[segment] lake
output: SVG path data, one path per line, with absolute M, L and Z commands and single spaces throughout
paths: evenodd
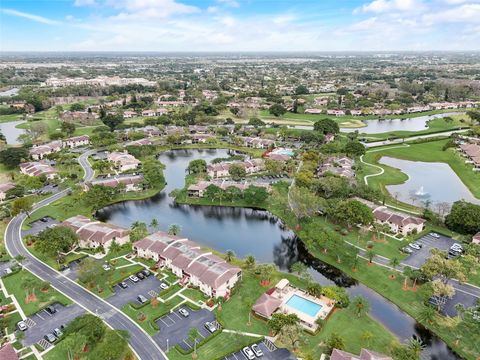
M 390 194 L 403 202 L 415 205 L 420 205 L 422 201 L 430 200 L 433 203 L 445 202 L 451 204 L 456 201 L 463 199 L 469 202 L 480 204 L 480 200 L 475 197 L 447 163 L 420 162 L 404 160 L 388 157 L 382 157 L 379 162 L 386 165 L 399 169 L 410 178 L 404 183 L 396 185 L 387 185 L 386 187 Z
M 97 213 L 99 220 L 111 222 L 121 226 L 129 226 L 137 220 L 149 224 L 153 218 L 158 219 L 160 230 L 166 230 L 172 222 L 181 226 L 181 235 L 201 244 L 222 252 L 233 250 L 237 256 L 243 257 L 249 254 L 254 255 L 258 262 L 274 262 L 281 270 L 288 270 L 289 266 L 298 261 L 304 262 L 315 280 L 324 285 L 335 284 L 346 288 L 351 296 L 361 295 L 368 299 L 371 306 L 371 315 L 403 341 L 415 336 L 420 337 L 427 346 L 425 359 L 453 360 L 458 358 L 443 342 L 416 324 L 415 320 L 401 311 L 398 307 L 367 287 L 358 283 L 337 269 L 326 264 L 311 256 L 293 232 L 285 228 L 280 220 L 269 212 L 260 210 L 226 207 L 178 205 L 167 195 L 174 189 L 184 187 L 185 170 L 192 159 L 203 159 L 208 162 L 215 158 L 228 156 L 228 150 L 174 150 L 160 154 L 159 159 L 166 167 L 164 172 L 167 183 L 165 190 L 151 199 L 139 201 L 129 201 L 108 206 Z
M 18 120 L 20 121 L 15 121 L 0 123 L 0 132 L 5 136 L 7 144 L 15 145 L 19 144 L 18 139 L 17 141 L 18 136 L 25 133 L 25 130 L 23 129 L 16 128 L 16 126 L 21 124 L 25 122 L 24 120 Z

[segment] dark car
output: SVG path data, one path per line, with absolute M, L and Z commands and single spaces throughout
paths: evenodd
M 40 219 L 40 221 L 46 223 L 44 222 L 48 222 L 48 219 L 45 217 L 44 217 Z
M 57 311 L 54 306 L 49 306 L 44 309 L 50 314 L 53 314 L 57 312 Z
M 147 277 L 151 275 L 151 272 L 148 270 L 146 269 L 141 272 Z
M 145 274 L 144 276 L 143 272 L 139 272 L 135 275 L 141 280 L 145 279 Z

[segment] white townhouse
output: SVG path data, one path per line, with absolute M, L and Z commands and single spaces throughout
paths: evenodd
M 112 152 L 107 155 L 107 160 L 113 163 L 116 168 L 122 172 L 130 170 L 136 169 L 140 166 L 141 162 L 133 156 L 129 154 L 126 152 Z
M 74 148 L 88 145 L 90 141 L 89 136 L 87 135 L 83 135 L 79 136 L 73 137 L 63 140 L 62 144 L 64 148 Z
M 34 146 L 29 150 L 29 154 L 32 159 L 35 160 L 41 160 L 47 155 L 61 151 L 63 147 L 62 141 L 58 140 L 59 141 L 53 141 L 49 143 Z

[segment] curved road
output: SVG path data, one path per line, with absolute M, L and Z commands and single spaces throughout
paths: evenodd
M 139 359 L 144 360 L 164 360 L 168 359 L 161 349 L 146 332 L 131 319 L 122 312 L 104 300 L 95 295 L 33 256 L 25 247 L 22 240 L 21 233 L 22 225 L 27 217 L 26 214 L 19 214 L 11 220 L 7 227 L 5 234 L 5 242 L 7 250 L 12 257 L 20 255 L 26 258 L 23 262 L 23 267 L 45 281 L 48 281 L 56 289 L 90 312 L 102 318 L 108 325 L 117 330 L 126 330 L 130 335 L 129 342 Z M 92 152 L 90 151 L 83 154 L 79 157 L 79 161 L 85 172 L 84 180 L 91 180 L 94 174 L 87 159 Z M 67 195 L 71 190 L 67 189 L 37 203 L 33 207 L 33 211 L 45 206 Z

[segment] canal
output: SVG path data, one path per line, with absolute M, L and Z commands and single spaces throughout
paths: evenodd
M 102 209 L 97 215 L 100 220 L 128 227 L 137 220 L 149 224 L 153 218 L 158 220 L 160 229 L 165 230 L 173 223 L 181 225 L 181 235 L 199 243 L 222 252 L 233 250 L 237 256 L 243 257 L 249 254 L 254 255 L 258 262 L 274 262 L 281 270 L 288 270 L 289 266 L 298 261 L 305 262 L 315 280 L 324 285 L 335 284 L 346 288 L 351 296 L 363 295 L 370 302 L 371 315 L 404 342 L 413 336 L 421 338 L 427 347 L 422 357 L 423 359 L 442 360 L 459 359 L 445 344 L 445 343 L 416 323 L 416 321 L 380 295 L 352 279 L 342 272 L 312 257 L 306 250 L 294 233 L 284 227 L 280 220 L 269 212 L 260 210 L 226 207 L 177 205 L 168 195 L 172 190 L 184 187 L 185 170 L 192 159 L 203 159 L 208 162 L 216 158 L 228 156 L 228 151 L 219 149 L 203 150 L 174 150 L 160 154 L 159 159 L 166 167 L 164 172 L 167 185 L 161 193 L 147 200 L 122 202 Z

